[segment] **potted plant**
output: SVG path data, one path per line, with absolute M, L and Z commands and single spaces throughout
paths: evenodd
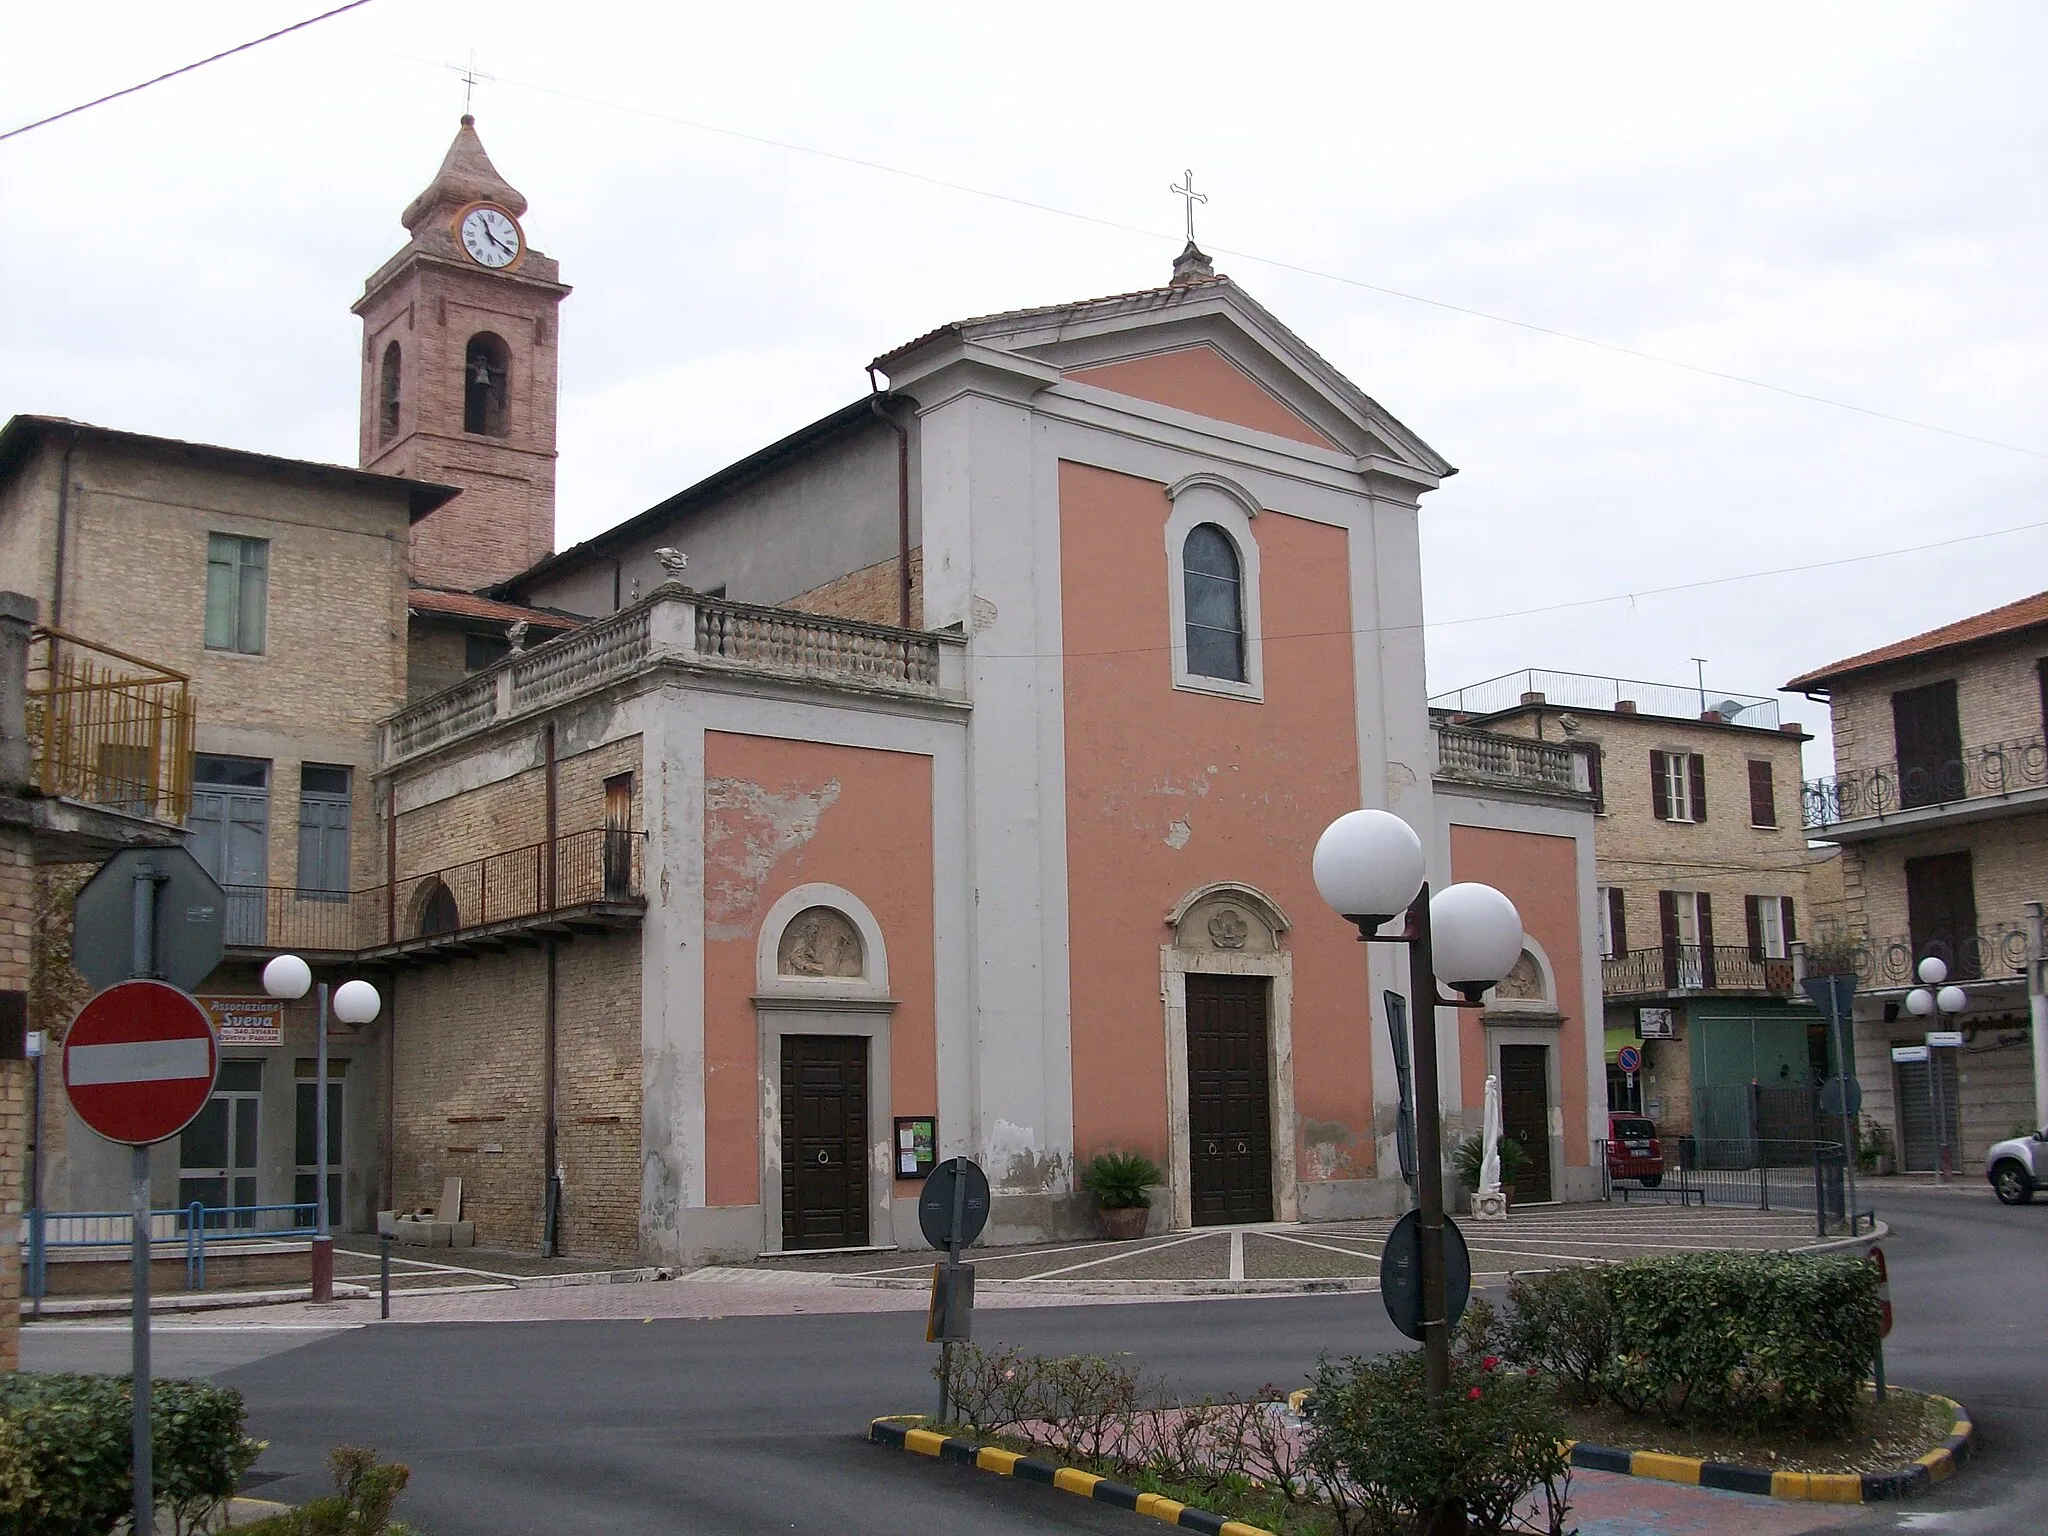
M 1116 1240 L 1143 1237 L 1150 1207 L 1149 1186 L 1165 1182 L 1159 1167 L 1145 1155 L 1112 1150 L 1099 1153 L 1085 1166 L 1081 1176 L 1082 1187 L 1096 1196 L 1100 1209 L 1100 1225 L 1105 1236 Z
M 1479 1187 L 1484 1155 L 1482 1137 L 1475 1134 L 1461 1141 L 1454 1152 L 1453 1163 L 1460 1182 L 1469 1190 L 1476 1192 Z M 1516 1176 L 1527 1161 L 1527 1154 L 1513 1138 L 1503 1134 L 1498 1143 L 1501 1188 L 1508 1204 L 1512 1205 Z

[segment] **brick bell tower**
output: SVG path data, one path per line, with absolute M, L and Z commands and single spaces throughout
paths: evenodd
M 426 585 L 474 590 L 504 580 L 552 552 L 554 544 L 558 306 L 571 289 L 559 282 L 557 262 L 530 248 L 519 221 L 528 201 L 498 174 L 483 149 L 471 116 L 465 115 L 435 178 L 401 215 L 412 240 L 373 274 L 352 311 L 364 320 L 359 463 L 366 469 L 462 487 L 462 494 L 413 526 L 410 577 Z

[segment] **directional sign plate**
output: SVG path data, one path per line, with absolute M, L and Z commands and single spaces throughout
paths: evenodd
M 919 1199 L 918 1216 L 922 1233 L 933 1247 L 943 1249 L 949 1245 L 954 1204 L 956 1162 L 965 1167 L 966 1183 L 961 1244 L 964 1248 L 978 1237 L 988 1222 L 990 1207 L 990 1188 L 984 1171 L 972 1159 L 950 1158 L 940 1162 L 925 1179 Z
M 198 986 L 221 962 L 226 934 L 226 898 L 217 881 L 183 848 L 121 850 L 102 866 L 79 892 L 74 905 L 73 965 L 94 987 L 109 987 L 133 975 L 135 879 L 142 874 L 155 881 L 155 972 L 177 989 L 188 991 Z
M 62 1077 L 73 1107 L 86 1126 L 107 1140 L 145 1147 L 175 1136 L 202 1110 L 213 1090 L 218 1062 L 218 1047 L 208 1015 L 194 999 L 175 988 L 154 980 L 129 980 L 95 994 L 76 1015 L 66 1035 L 62 1055 Z
M 1422 1318 L 1421 1245 L 1420 1212 L 1411 1210 L 1396 1223 L 1383 1250 L 1380 1276 L 1383 1301 L 1394 1325 L 1406 1336 L 1419 1341 L 1423 1338 Z M 1448 1215 L 1444 1219 L 1446 1304 L 1448 1325 L 1455 1327 L 1466 1309 L 1471 1289 L 1471 1264 L 1466 1242 L 1454 1221 Z

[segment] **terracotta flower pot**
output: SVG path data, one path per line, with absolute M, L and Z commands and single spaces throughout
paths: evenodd
M 1143 1206 L 1132 1207 L 1102 1208 L 1099 1213 L 1100 1225 L 1105 1237 L 1114 1240 L 1136 1239 L 1144 1235 L 1150 1208 Z

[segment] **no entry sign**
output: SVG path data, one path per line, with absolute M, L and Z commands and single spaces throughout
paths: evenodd
M 138 979 L 112 985 L 91 998 L 75 1017 L 66 1036 L 62 1058 L 63 1079 L 73 1107 L 87 1127 L 108 1140 L 145 1147 L 177 1135 L 203 1108 L 213 1090 L 218 1060 L 217 1041 L 207 1013 L 192 997 L 161 981 Z

